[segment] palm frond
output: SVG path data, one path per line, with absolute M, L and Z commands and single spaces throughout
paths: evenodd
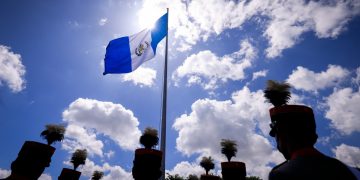
M 236 156 L 237 150 L 237 145 L 236 141 L 228 139 L 222 139 L 221 143 L 220 144 L 222 147 L 221 151 L 223 155 L 224 154 L 227 158 L 230 163 L 231 158 Z
M 214 169 L 215 166 L 213 161 L 215 160 L 211 158 L 211 156 L 207 157 L 203 157 L 200 163 L 200 166 L 204 168 L 206 172 L 206 176 L 210 170 L 213 169 Z
M 84 165 L 87 157 L 87 150 L 85 149 L 77 149 L 73 154 L 70 162 L 74 165 L 74 170 L 76 170 L 79 165 Z
M 92 175 L 92 176 L 91 180 L 100 180 L 104 175 L 105 174 L 101 171 L 95 170 Z
M 142 136 L 140 138 L 140 142 L 145 148 L 150 149 L 158 144 L 159 139 L 158 137 L 158 133 L 157 129 L 155 129 L 150 127 L 146 127 L 144 131 Z
M 49 146 L 50 145 L 57 141 L 62 141 L 64 138 L 65 130 L 65 126 L 63 125 L 51 124 L 49 124 L 45 126 L 45 130 L 40 134 L 42 138 L 47 140 Z

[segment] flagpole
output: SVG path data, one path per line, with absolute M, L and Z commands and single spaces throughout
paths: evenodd
M 166 36 L 165 55 L 164 69 L 163 86 L 162 108 L 162 114 L 161 133 L 161 139 L 160 150 L 161 150 L 163 154 L 161 168 L 162 173 L 161 180 L 164 180 L 165 178 L 165 167 L 166 147 L 166 121 L 167 101 L 167 67 L 168 47 L 168 26 L 169 12 L 169 8 L 167 8 L 167 15 L 166 32 L 167 30 Z

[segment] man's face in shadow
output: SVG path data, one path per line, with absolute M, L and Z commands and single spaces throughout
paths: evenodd
M 289 143 L 287 139 L 285 134 L 280 132 L 276 132 L 275 135 L 276 142 L 277 144 L 277 148 L 283 155 L 287 160 L 290 159 L 289 144 L 287 143 Z

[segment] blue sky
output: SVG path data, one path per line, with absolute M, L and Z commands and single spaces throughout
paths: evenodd
M 63 123 L 67 129 L 65 141 L 53 145 L 57 148 L 50 167 L 45 170 L 42 179 L 56 179 L 63 167 L 70 167 L 68 160 L 76 148 L 86 148 L 90 152 L 87 164 L 79 169 L 82 173 L 81 179 L 87 179 L 95 169 L 105 171 L 105 179 L 131 179 L 131 171 L 134 149 L 139 148 L 138 139 L 143 129 L 148 126 L 159 128 L 161 113 L 162 70 L 164 55 L 164 40 L 158 45 L 156 57 L 132 73 L 123 75 L 102 75 L 106 43 L 115 38 L 134 34 L 147 27 L 170 8 L 169 27 L 168 131 L 166 168 L 169 172 L 186 176 L 190 173 L 200 174 L 204 172 L 198 165 L 200 157 L 210 155 L 215 158 L 217 166 L 213 174 L 220 174 L 220 162 L 227 160 L 220 152 L 219 142 L 223 137 L 237 140 L 239 150 L 235 160 L 246 162 L 248 174 L 266 178 L 270 168 L 284 160 L 275 148 L 274 140 L 268 136 L 269 120 L 268 109 L 272 106 L 264 101 L 262 91 L 268 79 L 287 81 L 292 85 L 292 103 L 305 104 L 312 107 L 315 113 L 319 138 L 316 147 L 325 154 L 335 157 L 352 166 L 360 166 L 359 118 L 360 94 L 360 34 L 360 1 L 321 1 L 273 1 L 269 0 L 237 1 L 214 0 L 182 1 L 149 0 L 137 1 L 95 0 L 90 2 L 82 0 L 56 2 L 36 0 L 32 1 L 6 0 L 0 2 L 0 135 L 0 177 L 6 176 L 24 141 L 31 140 L 44 142 L 39 135 L 47 123 Z

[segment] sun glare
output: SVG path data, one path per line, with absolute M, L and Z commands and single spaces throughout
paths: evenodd
M 154 28 L 156 20 L 161 17 L 162 13 L 160 10 L 153 9 L 149 8 L 144 8 L 140 10 L 138 14 L 138 21 L 140 28 L 145 29 L 143 28 L 147 28 L 151 29 Z

